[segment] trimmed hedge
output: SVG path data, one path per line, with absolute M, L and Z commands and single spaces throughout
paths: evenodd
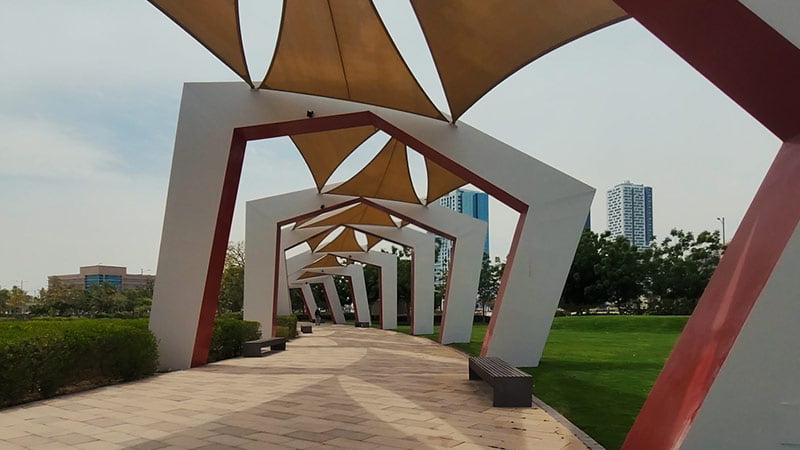
M 243 343 L 247 341 L 261 338 L 260 325 L 257 321 L 245 321 L 237 318 L 219 317 L 214 322 L 208 358 L 208 362 L 213 362 L 234 357 L 241 356 Z
M 293 315 L 277 315 L 274 330 L 274 336 L 283 337 L 289 339 L 297 338 L 297 323 L 298 321 L 297 316 Z
M 94 319 L 78 319 L 74 320 L 39 320 L 4 322 L 0 327 L 0 406 L 6 406 L 36 399 L 50 397 L 63 391 L 66 387 L 80 383 L 81 388 L 104 385 L 120 381 L 129 381 L 153 375 L 157 367 L 157 350 L 156 339 L 148 329 L 146 320 Z

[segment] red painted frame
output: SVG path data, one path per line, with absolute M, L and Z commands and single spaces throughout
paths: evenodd
M 518 212 L 520 216 L 515 232 L 515 236 L 521 232 L 521 227 L 528 209 L 528 205 L 492 183 L 448 158 L 384 119 L 369 111 L 358 112 L 239 127 L 233 129 L 230 148 L 211 251 L 193 351 L 191 366 L 195 367 L 206 363 L 217 304 L 225 252 L 233 218 L 233 212 L 244 159 L 245 148 L 248 141 L 367 125 L 371 125 L 398 139 L 419 153 L 484 191 Z M 361 201 L 455 241 L 452 236 L 419 223 L 414 219 L 392 211 L 368 199 L 361 198 L 339 203 L 337 207 Z M 316 215 L 335 208 L 330 206 L 325 206 L 320 209 L 278 222 L 276 249 L 280 250 L 280 227 L 291 222 Z M 495 304 L 495 311 L 499 311 L 503 296 L 498 295 Z M 273 311 L 276 305 L 278 282 L 273 293 Z M 276 251 L 275 262 L 277 267 L 281 251 Z M 440 328 L 440 340 L 444 330 L 444 322 Z M 512 255 L 518 241 L 512 242 Z M 412 264 L 411 278 L 413 283 L 414 272 Z M 490 327 L 498 314 L 491 318 Z M 510 257 L 506 267 L 512 266 Z M 506 281 L 505 273 L 500 285 Z M 412 289 L 411 308 L 414 303 Z

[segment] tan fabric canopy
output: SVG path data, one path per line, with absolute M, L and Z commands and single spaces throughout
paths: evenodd
M 297 277 L 298 280 L 303 279 L 313 278 L 326 275 L 325 273 L 317 272 L 313 272 L 307 271 Z
M 328 254 L 304 267 L 306 268 L 317 268 L 334 267 L 341 266 L 336 256 L 331 254 Z
M 328 179 L 340 164 L 360 145 L 378 130 L 372 126 L 362 126 L 329 131 L 309 133 L 290 136 L 303 157 L 311 172 L 319 192 Z
M 246 62 L 241 38 L 237 0 L 148 0 L 155 6 L 191 35 L 242 78 L 247 83 L 253 88 L 253 85 Z
M 351 228 L 345 228 L 339 235 L 327 244 L 317 251 L 322 252 L 345 252 L 352 251 L 363 252 L 364 250 L 358 242 L 355 235 L 355 231 Z
M 425 159 L 427 178 L 427 189 L 426 204 L 430 204 L 442 196 L 466 184 L 466 181 L 426 157 Z
M 394 200 L 412 203 L 421 203 L 414 190 L 409 169 L 405 144 L 393 137 L 372 160 L 353 177 L 330 191 L 328 193 Z
M 367 245 L 367 250 L 368 250 L 372 248 L 377 244 L 383 240 L 383 238 L 366 233 Z
M 426 95 L 400 55 L 371 1 L 367 0 L 334 1 L 330 0 L 285 0 L 279 37 L 270 67 L 260 87 L 350 100 L 402 110 L 440 119 L 445 119 Z
M 385 226 L 397 226 L 389 214 L 365 203 L 357 203 L 359 204 L 349 206 L 341 211 L 317 220 L 310 220 L 302 225 L 301 228 L 309 227 L 330 226 L 349 224 L 376 225 Z
M 327 236 L 327 232 L 322 232 L 310 238 L 305 241 L 309 246 L 312 252 L 317 248 L 322 241 Z
M 440 76 L 454 121 L 487 92 L 522 67 L 550 51 L 583 35 L 625 18 L 627 14 L 612 0 L 461 0 L 457 1 L 429 0 L 411 0 Z

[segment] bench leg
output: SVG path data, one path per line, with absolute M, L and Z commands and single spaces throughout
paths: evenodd
M 469 380 L 480 380 L 481 378 L 477 373 L 472 370 L 472 368 L 469 368 Z
M 286 348 L 286 342 L 284 342 L 282 343 L 273 345 L 272 347 L 271 345 L 271 350 L 285 350 Z

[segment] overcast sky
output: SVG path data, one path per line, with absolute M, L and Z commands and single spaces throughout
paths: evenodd
M 127 266 L 130 272 L 155 271 L 181 86 L 184 81 L 237 81 L 235 74 L 144 0 L 35 0 L 21 1 L 0 0 L 0 256 L 0 287 L 23 283 L 28 290 L 46 286 L 46 275 L 76 272 L 79 266 L 100 263 Z M 538 60 L 499 85 L 460 119 L 597 188 L 592 210 L 592 229 L 606 230 L 605 191 L 626 179 L 654 187 L 654 231 L 661 238 L 674 228 L 696 231 L 720 228 L 717 217 L 726 217 L 728 239 L 732 236 L 780 144 L 775 137 L 634 21 L 629 20 L 578 40 Z M 248 149 L 231 240 L 243 240 L 243 204 L 247 200 L 313 186 L 312 178 L 286 138 L 253 144 Z M 441 109 L 446 106 L 432 62 L 407 2 L 376 1 L 399 48 L 423 86 Z M 278 30 L 280 1 L 242 0 L 244 36 L 250 70 L 256 80 L 264 75 Z M 516 215 L 496 202 L 491 202 L 491 256 L 506 257 Z M 378 142 L 356 153 L 332 179 L 342 181 L 378 149 Z

